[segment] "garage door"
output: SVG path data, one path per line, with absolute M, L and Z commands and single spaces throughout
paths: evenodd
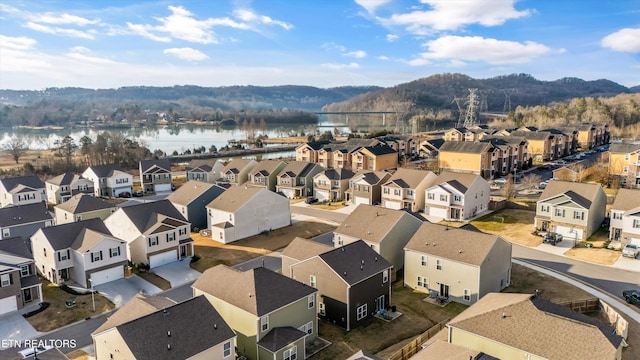
M 384 202 L 384 207 L 386 208 L 400 210 L 401 208 L 401 203 L 392 201 L 386 200 Z
M 122 266 L 118 266 L 116 267 L 99 271 L 91 274 L 90 277 L 92 281 L 93 286 L 97 286 L 108 282 L 124 278 L 124 271 Z
M 566 239 L 582 239 L 583 231 L 582 229 L 579 229 L 566 226 L 562 226 L 556 225 L 553 230 L 554 232 L 562 235 Z
M 154 186 L 154 190 L 156 193 L 171 192 L 171 184 L 158 184 Z
M 17 309 L 17 300 L 15 296 L 11 296 L 6 298 L 0 299 L 0 314 L 3 314 L 18 310 Z
M 355 196 L 354 201 L 356 205 L 363 204 L 369 204 L 369 199 L 364 197 L 356 197 Z
M 131 193 L 131 187 L 123 187 L 119 188 L 114 188 L 113 192 L 113 196 L 116 197 L 117 197 L 122 193 L 127 192 Z
M 320 202 L 329 200 L 329 192 L 325 190 L 316 190 L 315 193 L 315 198 L 317 198 Z
M 446 216 L 447 209 L 446 208 L 428 207 L 427 210 L 427 215 L 428 215 L 444 219 Z
M 154 255 L 150 257 L 150 267 L 152 268 L 167 264 L 172 262 L 177 261 L 177 250 L 173 250 L 171 251 L 165 252 L 160 254 Z
M 626 238 L 627 244 L 635 245 L 640 247 L 640 238 Z

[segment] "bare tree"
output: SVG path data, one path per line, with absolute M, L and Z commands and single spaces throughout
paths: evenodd
M 19 159 L 25 154 L 28 149 L 28 145 L 24 142 L 22 138 L 12 137 L 9 141 L 2 146 L 2 149 L 8 152 L 16 163 L 17 164 L 19 163 Z
M 530 173 L 526 175 L 522 178 L 521 183 L 524 188 L 528 190 L 531 190 L 535 188 L 541 182 L 541 178 L 540 175 Z
M 515 187 L 513 179 L 513 176 L 509 173 L 506 178 L 506 182 L 503 186 L 501 190 L 502 191 L 502 195 L 508 200 L 512 199 L 513 196 L 515 192 Z

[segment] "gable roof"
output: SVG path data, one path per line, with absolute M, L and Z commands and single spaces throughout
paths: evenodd
M 240 186 L 236 187 L 232 187 L 226 190 L 216 198 L 206 205 L 207 208 L 211 208 L 222 211 L 229 212 L 234 212 L 245 204 L 260 192 L 264 192 L 268 196 L 282 196 L 265 188 L 259 187 L 249 187 Z M 287 198 L 282 197 L 283 200 Z
M 257 163 L 250 171 L 250 175 L 255 175 L 260 172 L 263 176 L 268 176 L 275 172 L 284 162 L 280 160 L 270 159 L 262 160 Z
M 616 196 L 615 200 L 611 207 L 612 210 L 620 210 L 625 211 L 634 210 L 640 207 L 640 190 L 634 189 L 628 189 L 620 188 Z
M 108 202 L 90 195 L 82 193 L 74 195 L 66 201 L 62 203 L 55 206 L 56 209 L 60 209 L 74 214 L 82 213 L 112 208 L 116 208 L 116 206 L 109 203 Z
M 120 308 L 108 317 L 106 321 L 91 334 L 97 334 L 101 332 L 134 320 L 143 316 L 151 314 L 155 312 L 176 304 L 176 302 L 168 298 L 159 296 L 138 293 Z
M 273 353 L 274 353 L 285 347 L 306 336 L 306 334 L 300 330 L 290 326 L 284 327 L 276 327 L 272 329 L 263 337 L 259 340 L 257 344 Z
M 448 152 L 471 153 L 480 154 L 487 151 L 493 145 L 489 143 L 480 142 L 460 141 L 447 141 L 440 147 L 439 152 Z
M 135 358 L 140 360 L 175 359 L 187 359 L 235 337 L 234 332 L 204 296 L 199 296 L 174 305 L 120 325 L 116 327 L 118 331 Z
M 27 187 L 35 189 L 40 189 L 45 187 L 44 183 L 36 176 L 22 176 L 20 177 L 15 177 L 0 179 L 0 184 L 3 185 L 7 192 L 11 192 L 22 185 L 22 187 Z
M 393 266 L 362 240 L 357 241 L 337 248 L 319 255 L 319 258 L 323 260 L 340 278 L 348 284 L 352 285 L 376 275 Z
M 9 227 L 24 224 L 52 220 L 53 218 L 44 203 L 32 203 L 32 204 L 9 206 L 0 208 L 0 227 Z
M 422 222 L 420 219 L 404 211 L 363 204 L 359 204 L 351 213 L 333 232 L 337 234 L 342 234 L 356 238 L 366 240 L 367 242 L 380 243 L 398 224 L 403 218 L 408 217 L 415 218 L 415 222 Z
M 435 180 L 436 176 L 433 172 L 425 170 L 420 170 L 403 168 L 399 168 L 384 185 L 385 186 L 395 184 L 400 187 L 403 188 L 415 189 L 425 178 L 429 177 Z M 428 186 L 434 182 L 430 181 L 427 185 Z
M 427 140 L 422 144 L 426 143 L 436 149 L 440 149 L 441 147 L 445 142 L 445 140 L 441 138 L 437 138 L 439 139 L 433 139 Z
M 291 177 L 303 177 L 307 176 L 312 169 L 317 166 L 320 167 L 318 164 L 305 161 L 291 161 L 285 166 L 278 176 L 281 177 L 285 175 Z
M 33 259 L 33 255 L 30 251 L 27 242 L 21 237 L 17 236 L 0 240 L 0 255 L 4 255 L 21 257 L 25 259 Z
M 229 172 L 233 172 L 235 174 L 239 173 L 241 171 L 251 164 L 256 162 L 255 160 L 249 159 L 234 159 L 225 165 L 225 167 L 221 170 L 221 174 L 225 174 Z
M 366 146 L 361 149 L 362 150 L 366 150 L 372 154 L 377 156 L 381 155 L 390 154 L 394 154 L 398 152 L 386 144 L 377 144 L 379 145 L 370 146 Z
M 316 177 L 325 175 L 329 180 L 344 180 L 351 179 L 354 175 L 354 174 L 351 170 L 343 168 L 333 169 L 327 169 L 315 175 Z
M 424 221 L 420 227 L 406 245 L 405 249 L 435 256 L 459 262 L 477 266 L 481 265 L 487 258 L 492 248 L 499 242 L 511 247 L 511 244 L 502 239 L 496 235 L 487 234 L 480 232 L 434 224 Z
M 226 189 L 218 185 L 210 183 L 193 180 L 190 180 L 171 193 L 167 198 L 170 202 L 178 204 L 185 205 L 190 203 L 206 192 L 211 192 L 215 198 L 222 194 Z
M 70 172 L 67 172 L 63 174 L 50 179 L 46 181 L 46 183 L 60 186 L 65 185 L 70 185 L 75 181 L 83 177 L 80 176 Z
M 590 208 L 592 203 L 597 197 L 600 192 L 603 192 L 601 184 L 595 184 L 571 182 L 555 180 L 556 181 L 550 181 L 537 202 L 545 201 L 563 194 L 570 198 L 570 199 L 586 209 Z
M 109 164 L 107 165 L 91 166 L 86 170 L 91 170 L 94 174 L 100 178 L 104 178 L 111 177 L 117 172 L 122 172 L 122 171 L 119 165 L 115 164 Z
M 306 297 L 316 292 L 316 289 L 268 269 L 260 267 L 243 272 L 223 265 L 218 265 L 206 270 L 191 286 L 259 317 Z
M 370 185 L 374 185 L 378 184 L 386 178 L 390 178 L 391 174 L 385 171 L 374 171 L 365 169 L 359 171 L 354 174 L 350 181 L 357 181 L 362 180 Z
M 150 171 L 148 170 L 153 170 L 154 166 L 157 170 L 166 170 L 170 172 L 171 170 L 171 164 L 169 160 L 167 159 L 151 159 L 149 160 L 141 160 L 140 163 L 140 169 L 141 169 L 143 173 Z
M 623 338 L 614 333 L 612 328 L 592 318 L 535 296 L 527 294 L 489 293 L 473 305 L 450 321 L 448 325 L 521 350 L 549 359 L 575 360 L 582 359 L 613 359 Z M 581 341 L 565 341 L 568 333 Z
M 640 143 L 636 144 L 624 143 L 612 143 L 609 148 L 609 152 L 612 153 L 618 153 L 627 154 L 639 151 L 640 149 Z
M 196 169 L 200 169 L 206 172 L 210 172 L 213 169 L 217 162 L 221 162 L 222 163 L 224 167 L 224 163 L 219 159 L 194 159 L 190 161 L 190 162 L 186 167 L 186 171 L 194 170 Z
M 183 222 L 187 222 L 183 215 L 174 207 L 168 199 L 158 201 L 133 205 L 120 208 L 118 211 L 122 211 L 130 220 L 141 234 L 155 226 L 160 222 L 167 217 L 175 219 Z
M 552 133 L 548 131 L 524 131 L 518 130 L 520 131 L 515 131 L 511 132 L 511 136 L 515 136 L 527 138 L 525 139 L 529 140 L 542 141 L 554 136 L 553 135 Z
M 304 260 L 320 254 L 324 253 L 333 249 L 333 247 L 331 246 L 307 239 L 296 237 L 289 244 L 282 252 L 281 255 L 297 260 Z
M 76 222 L 47 227 L 40 229 L 54 250 L 59 250 L 68 248 L 81 249 L 86 249 L 99 241 L 104 236 L 113 236 L 102 220 L 97 218 Z
M 439 185 L 445 183 L 450 183 L 454 187 L 463 193 L 465 193 L 469 187 L 471 187 L 476 180 L 480 180 L 486 182 L 481 176 L 469 173 L 461 173 L 446 171 L 442 171 L 436 178 L 433 183 L 435 185 Z

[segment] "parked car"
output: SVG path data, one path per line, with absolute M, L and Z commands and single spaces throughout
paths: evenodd
M 132 196 L 135 197 L 143 197 L 143 192 L 141 191 L 136 191 L 134 192 L 133 192 Z
M 306 204 L 312 204 L 318 202 L 318 199 L 316 198 L 311 197 L 307 197 L 305 201 Z
M 497 178 L 499 179 L 495 179 L 494 182 L 496 184 L 505 184 L 507 183 L 507 179 L 505 178 Z
M 543 190 L 547 187 L 548 183 L 549 182 L 544 181 L 540 183 L 537 187 L 538 189 Z
M 544 235 L 543 240 L 544 243 L 548 243 L 554 246 L 562 241 L 563 237 L 561 234 L 553 233 L 548 233 Z
M 36 347 L 30 347 L 20 351 L 19 352 L 22 356 L 25 359 L 41 353 L 45 351 L 49 350 L 53 348 L 53 346 L 47 345 L 40 345 Z
M 636 290 L 624 290 L 622 294 L 627 303 L 632 304 L 636 304 L 634 305 L 640 306 L 640 291 Z
M 131 198 L 131 193 L 127 192 L 123 192 L 118 195 L 119 198 Z
M 637 257 L 640 251 L 640 250 L 637 245 L 630 244 L 626 244 L 622 251 L 622 256 L 628 257 L 635 258 Z

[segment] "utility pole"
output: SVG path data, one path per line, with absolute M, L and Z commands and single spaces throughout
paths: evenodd
M 511 99 L 510 101 L 511 96 L 515 91 L 515 89 L 502 89 L 502 91 L 505 96 L 505 101 L 503 109 L 503 113 L 506 113 L 511 112 Z
M 471 88 L 467 90 L 470 92 L 469 97 L 467 104 L 467 109 L 465 118 L 463 126 L 466 128 L 470 128 L 477 124 L 478 107 L 478 103 L 477 88 Z

